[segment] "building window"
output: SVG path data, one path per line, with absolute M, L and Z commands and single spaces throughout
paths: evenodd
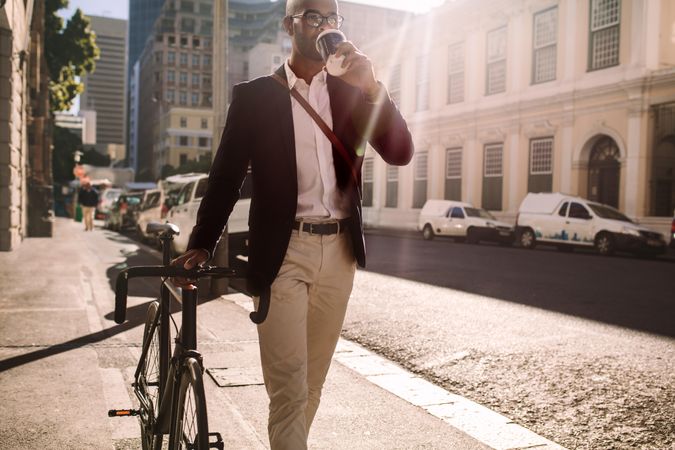
M 486 80 L 486 95 L 490 95 L 505 92 L 506 88 L 506 69 L 507 27 L 505 26 L 487 33 L 487 57 Z
M 192 39 L 192 44 L 193 48 L 199 48 L 200 46 L 200 39 L 195 37 L 195 38 Z
M 180 5 L 180 11 L 185 12 L 194 12 L 194 1 L 188 0 L 181 0 Z
M 388 164 L 386 174 L 387 178 L 386 191 L 386 196 L 385 207 L 396 208 L 398 204 L 398 180 L 399 168 L 396 166 L 389 166 Z
M 179 104 L 182 105 L 187 105 L 187 92 L 185 91 L 180 91 L 179 96 Z
M 179 77 L 179 82 L 181 86 L 183 86 L 187 85 L 188 76 L 187 72 L 180 72 Z
M 212 33 L 213 22 L 210 20 L 205 20 L 203 21 L 202 22 L 201 29 L 201 33 L 199 34 L 210 36 Z
M 198 143 L 199 147 L 209 147 L 209 139 L 206 137 L 199 137 L 198 139 Z
M 186 53 L 180 53 L 180 65 L 183 66 L 187 66 L 188 62 L 188 54 Z
M 211 66 L 211 56 L 209 55 L 204 55 L 203 60 L 203 66 L 207 68 Z
M 199 11 L 201 15 L 205 15 L 210 16 L 212 15 L 212 6 L 211 4 L 202 2 L 199 6 Z
M 186 128 L 187 126 L 187 118 L 185 117 L 180 117 L 180 127 L 182 128 Z
M 491 144 L 485 145 L 484 152 L 484 172 L 483 181 L 482 204 L 483 208 L 490 210 L 502 210 L 502 204 L 503 161 L 503 144 Z
M 188 136 L 179 136 L 179 146 L 181 146 L 185 147 L 189 145 L 189 140 Z
M 429 107 L 429 59 L 429 55 L 424 55 L 417 58 L 416 88 L 416 111 L 426 111 Z
M 175 44 L 175 36 L 171 35 L 169 35 L 168 38 L 168 45 L 170 46 L 174 46 Z
M 175 71 L 171 70 L 170 70 L 168 71 L 167 72 L 167 82 L 170 83 L 175 83 Z
M 595 70 L 618 65 L 619 61 L 620 27 L 620 0 L 591 0 L 590 24 L 589 61 L 589 70 Z
M 446 150 L 446 161 L 445 184 L 445 199 L 461 201 L 461 184 L 462 180 L 461 176 L 462 170 L 462 148 L 451 148 Z
M 188 47 L 188 38 L 184 36 L 183 35 L 180 39 L 180 43 L 181 47 Z
M 447 101 L 449 104 L 458 103 L 464 101 L 464 74 L 465 46 L 463 42 L 452 45 L 449 48 L 448 63 L 448 94 Z
M 196 68 L 198 68 L 200 64 L 200 55 L 196 54 L 195 53 L 192 57 L 192 66 Z
M 209 76 L 204 76 L 203 79 L 203 84 L 205 88 L 210 88 L 211 86 L 211 77 Z
M 192 76 L 192 87 L 194 88 L 198 88 L 200 84 L 200 75 L 197 73 L 193 73 Z
M 428 152 L 417 153 L 415 157 L 414 172 L 413 197 L 413 201 L 412 208 L 422 208 L 427 199 L 428 162 Z
M 173 103 L 175 100 L 175 94 L 174 90 L 167 90 L 166 95 L 166 101 L 170 103 Z
M 157 51 L 154 55 L 155 57 L 155 61 L 157 64 L 161 64 L 162 62 L 162 57 L 163 55 L 161 51 Z M 169 63 L 171 63 L 171 59 L 169 56 Z M 171 53 L 170 51 L 169 53 Z
M 484 175 L 486 177 L 498 177 L 502 176 L 503 147 L 502 144 L 492 144 L 485 146 Z
M 199 106 L 199 102 L 200 98 L 199 93 L 193 92 L 191 95 L 191 105 L 194 106 Z
M 547 10 L 534 14 L 533 47 L 533 67 L 532 80 L 533 84 L 556 80 L 557 41 L 557 34 L 558 12 L 557 6 Z
M 373 158 L 364 159 L 362 171 L 362 205 L 365 207 L 373 207 L 373 194 L 374 172 L 374 163 Z
M 188 155 L 183 153 L 182 152 L 179 156 L 179 165 L 182 166 L 188 163 Z
M 167 62 L 170 66 L 171 65 L 175 64 L 175 52 L 171 51 L 170 50 L 167 54 Z
M 528 182 L 528 192 L 552 192 L 552 172 L 553 150 L 553 137 L 547 137 L 545 138 L 531 139 L 530 144 L 529 173 Z
M 398 106 L 400 107 L 401 93 L 401 64 L 394 66 L 391 70 L 389 81 L 389 92 L 391 100 Z
M 212 106 L 212 96 L 210 92 L 203 94 L 203 100 L 204 106 Z
M 208 127 L 208 120 L 206 118 L 202 118 L 201 121 L 201 128 L 203 129 L 207 129 Z

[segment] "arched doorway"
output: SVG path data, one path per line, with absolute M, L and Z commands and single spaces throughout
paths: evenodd
M 591 149 L 588 169 L 588 199 L 618 208 L 619 204 L 620 176 L 621 165 L 620 160 L 620 151 L 615 141 L 610 136 L 603 136 L 595 143 Z

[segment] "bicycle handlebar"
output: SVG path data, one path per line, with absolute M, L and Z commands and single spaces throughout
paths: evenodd
M 179 277 L 191 279 L 196 279 L 208 276 L 219 278 L 235 278 L 243 276 L 233 269 L 225 267 L 205 266 L 188 270 L 184 268 L 175 266 L 138 266 L 125 269 L 118 274 L 116 282 L 115 307 L 114 319 L 116 323 L 121 324 L 126 320 L 128 281 L 131 278 L 142 277 Z M 269 309 L 269 301 L 270 299 L 269 288 L 261 295 L 258 310 L 250 313 L 250 318 L 254 323 L 259 324 L 265 320 Z

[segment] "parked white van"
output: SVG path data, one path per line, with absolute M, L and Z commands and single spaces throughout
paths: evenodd
M 478 243 L 482 241 L 490 241 L 505 244 L 511 244 L 514 240 L 514 228 L 508 224 L 499 221 L 489 212 L 483 209 L 475 207 L 471 204 L 457 201 L 432 199 L 427 200 L 420 213 L 418 221 L 418 231 L 422 232 L 424 239 L 430 240 L 436 235 L 465 239 L 469 243 Z
M 182 253 L 186 251 L 191 231 L 196 222 L 197 213 L 202 199 L 206 192 L 208 178 L 208 174 L 193 174 L 185 176 L 180 180 L 184 183 L 172 205 L 167 217 L 168 221 L 178 226 L 181 234 L 175 237 L 173 243 L 173 250 L 177 253 Z M 249 181 L 247 180 L 242 188 L 241 197 L 235 205 L 228 222 L 228 249 L 231 263 L 238 257 L 247 257 L 248 223 L 250 204 L 250 194 Z
M 557 193 L 529 193 L 521 203 L 516 220 L 516 228 L 520 246 L 530 249 L 541 243 L 556 245 L 561 250 L 569 250 L 575 247 L 594 247 L 600 254 L 611 255 L 616 249 L 636 253 L 659 254 L 665 252 L 666 248 L 665 238 L 662 234 L 636 224 L 615 208 L 578 197 Z

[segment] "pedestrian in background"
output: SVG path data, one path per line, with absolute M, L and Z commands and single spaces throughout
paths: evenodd
M 93 223 L 94 213 L 97 206 L 98 205 L 99 195 L 96 189 L 92 187 L 91 183 L 88 181 L 84 181 L 78 193 L 78 201 L 81 206 L 83 215 L 83 219 L 85 226 L 85 231 L 89 231 L 93 230 Z
M 308 433 L 318 407 L 322 389 L 341 330 L 357 264 L 365 266 L 361 200 L 361 157 L 368 141 L 388 164 L 406 165 L 413 156 L 413 144 L 407 125 L 381 83 L 376 81 L 371 61 L 350 42 L 340 43 L 337 56 L 343 55 L 347 72 L 338 78 L 326 74 L 323 60 L 316 47 L 317 36 L 324 30 L 340 27 L 342 21 L 336 0 L 288 0 L 283 26 L 293 42 L 291 58 L 272 75 L 235 86 L 224 132 L 210 172 L 207 192 L 202 201 L 186 253 L 173 262 L 189 269 L 210 259 L 240 193 L 240 189 L 250 165 L 253 186 L 250 213 L 248 287 L 256 296 L 270 288 L 270 310 L 266 321 L 257 326 L 264 382 L 270 400 L 268 430 L 271 449 L 306 450 Z M 176 283 L 185 288 L 191 288 L 190 280 L 177 279 Z M 308 103 L 315 115 L 297 98 L 298 93 Z

